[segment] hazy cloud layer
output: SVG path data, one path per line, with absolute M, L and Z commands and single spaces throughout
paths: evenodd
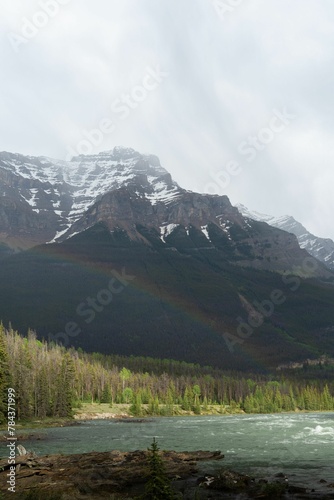
M 142 152 L 155 153 L 180 184 L 189 189 L 227 194 L 233 203 L 241 202 L 250 208 L 275 215 L 292 214 L 315 234 L 334 238 L 332 215 L 334 211 L 333 81 L 334 7 L 332 0 L 216 0 L 95 0 L 1 0 L 0 150 L 65 158 L 88 138 L 94 151 L 110 149 L 115 145 L 131 146 Z M 102 125 L 106 125 L 102 135 L 90 132 Z

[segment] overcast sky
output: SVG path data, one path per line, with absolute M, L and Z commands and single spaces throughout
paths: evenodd
M 117 145 L 130 146 L 141 152 L 157 154 L 163 165 L 180 185 L 188 189 L 228 195 L 234 204 L 240 202 L 252 209 L 275 215 L 291 214 L 317 235 L 334 238 L 334 143 L 333 138 L 334 0 L 150 0 L 0 0 L 1 11 L 0 150 L 65 159 L 73 152 L 108 150 Z

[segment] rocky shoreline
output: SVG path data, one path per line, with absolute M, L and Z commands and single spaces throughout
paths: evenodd
M 29 492 L 36 486 L 45 497 L 52 492 L 58 491 L 64 493 L 64 498 L 79 499 L 95 499 L 110 498 L 110 494 L 115 494 L 116 498 L 131 498 L 142 493 L 147 474 L 147 451 L 122 452 L 118 451 L 110 452 L 94 452 L 62 456 L 63 455 L 52 455 L 39 457 L 29 454 L 17 457 L 16 491 L 22 493 Z M 221 460 L 224 456 L 219 452 L 210 452 L 204 451 L 179 453 L 172 451 L 162 452 L 167 475 L 174 481 L 186 480 L 195 476 L 198 472 L 197 462 L 202 461 Z M 6 473 L 8 465 L 6 460 L 0 460 L 0 469 L 5 468 L 0 474 L 0 492 L 5 493 Z
M 134 499 L 143 493 L 147 475 L 148 451 L 139 451 L 127 452 L 114 451 L 110 452 L 94 452 L 70 455 L 51 455 L 40 457 L 30 454 L 17 457 L 16 482 L 16 498 L 23 499 L 28 496 L 37 500 L 56 498 L 51 496 L 59 491 L 59 499 L 68 500 L 95 500 L 107 498 L 122 499 Z M 326 485 L 329 493 L 310 491 L 306 489 L 290 485 L 288 479 L 282 474 L 278 474 L 273 482 L 254 478 L 223 468 L 217 474 L 203 473 L 206 462 L 219 461 L 225 457 L 219 452 L 202 451 L 188 452 L 162 451 L 161 455 L 164 461 L 166 471 L 179 498 L 194 500 L 236 498 L 240 499 L 259 498 L 334 499 L 334 485 Z M 7 492 L 6 484 L 8 471 L 8 460 L 0 460 L 0 498 L 12 498 L 12 493 Z M 198 462 L 204 462 L 200 468 Z

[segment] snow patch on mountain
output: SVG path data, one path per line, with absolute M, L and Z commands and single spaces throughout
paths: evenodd
M 208 231 L 208 225 L 203 225 L 205 226 L 201 226 L 201 230 L 202 232 L 209 241 L 211 242 L 211 241 Z
M 179 228 L 179 224 L 168 224 L 165 226 L 161 226 L 160 229 L 160 236 L 161 240 L 165 243 L 165 238 L 171 234 L 178 226 Z
M 330 239 L 322 238 L 316 236 L 311 233 L 299 222 L 291 216 L 287 215 L 279 216 L 274 216 L 255 211 L 250 210 L 242 204 L 237 204 L 236 206 L 241 214 L 246 218 L 250 218 L 257 221 L 264 222 L 272 226 L 293 234 L 297 237 L 300 247 L 305 250 L 311 255 L 326 265 L 329 269 L 334 270 L 334 241 Z
M 153 206 L 160 202 L 168 203 L 177 198 L 182 192 L 181 188 L 173 181 L 169 173 L 161 166 L 158 158 L 153 155 L 143 155 L 130 148 L 116 147 L 112 150 L 93 155 L 82 155 L 75 157 L 69 162 L 43 157 L 35 157 L 9 153 L 0 153 L 0 170 L 6 171 L 14 176 L 17 191 L 23 202 L 27 203 L 33 211 L 38 212 L 46 210 L 54 213 L 58 221 L 58 228 L 51 242 L 53 242 L 66 233 L 69 229 L 87 210 L 92 205 L 106 193 L 127 186 L 131 186 L 137 189 L 137 195 L 147 198 Z

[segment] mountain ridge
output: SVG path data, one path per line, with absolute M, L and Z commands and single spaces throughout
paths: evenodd
M 323 238 L 315 236 L 310 232 L 299 222 L 293 217 L 289 215 L 279 216 L 277 217 L 250 210 L 242 204 L 237 204 L 236 206 L 243 215 L 252 219 L 265 222 L 272 226 L 294 234 L 297 238 L 301 248 L 306 250 L 308 253 L 327 266 L 330 270 L 334 271 L 334 241 L 329 238 Z
M 149 245 L 163 244 L 183 252 L 185 248 L 204 248 L 208 251 L 218 248 L 225 257 L 235 264 L 280 272 L 291 271 L 304 274 L 303 263 L 308 254 L 299 248 L 296 237 L 260 222 L 249 222 L 230 202 L 227 196 L 209 195 L 191 192 L 180 187 L 174 180 L 155 155 L 143 155 L 131 148 L 116 147 L 112 150 L 92 155 L 81 155 L 68 162 L 42 157 L 35 157 L 9 153 L 0 153 L 0 242 L 8 248 L 3 254 L 40 244 L 60 242 L 102 221 L 106 223 L 110 231 L 123 229 L 131 239 L 138 239 Z M 330 274 L 324 266 L 319 265 L 315 275 L 329 278 Z

